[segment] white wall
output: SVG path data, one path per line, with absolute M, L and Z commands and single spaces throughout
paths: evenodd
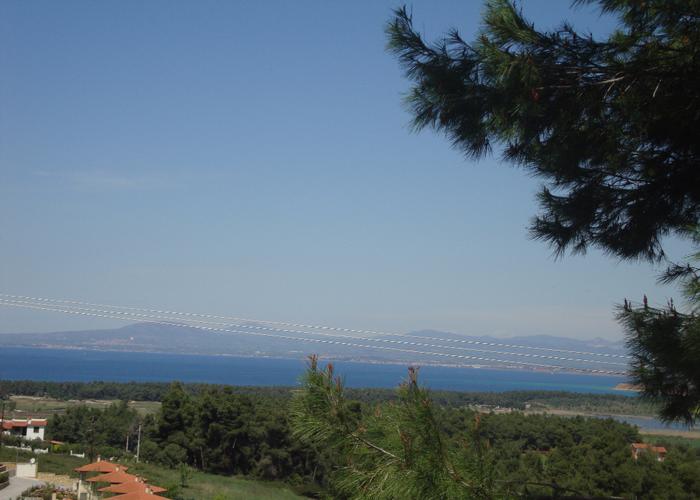
M 45 426 L 31 426 L 31 425 L 24 428 L 16 427 L 11 431 L 3 431 L 3 434 L 22 437 L 22 438 L 30 440 L 38 439 L 43 440 L 45 435 Z M 26 434 L 23 433 L 26 431 Z
M 44 440 L 45 427 L 28 426 L 27 429 L 26 439 L 31 439 L 29 440 L 37 439 Z
M 37 463 L 16 463 L 16 476 L 19 477 L 32 478 L 36 478 L 37 474 Z

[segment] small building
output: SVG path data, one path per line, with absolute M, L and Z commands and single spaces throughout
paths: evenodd
M 632 457 L 636 460 L 638 459 L 641 453 L 651 453 L 655 454 L 656 458 L 659 462 L 663 462 L 665 460 L 667 452 L 666 448 L 662 446 L 653 446 L 646 443 L 634 443 L 631 445 L 632 453 Z
M 8 435 L 21 437 L 27 440 L 44 440 L 45 432 L 48 423 L 46 419 L 34 419 L 30 417 L 25 419 L 10 419 L 0 420 L 0 424 L 2 427 L 2 432 Z

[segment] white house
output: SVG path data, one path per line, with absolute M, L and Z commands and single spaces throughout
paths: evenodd
M 1 427 L 4 434 L 21 437 L 28 440 L 44 440 L 45 430 L 48 423 L 46 419 L 36 419 L 29 418 L 25 419 L 10 419 L 0 420 Z

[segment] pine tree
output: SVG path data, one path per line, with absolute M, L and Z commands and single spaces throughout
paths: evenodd
M 685 235 L 700 220 L 700 0 L 597 0 L 603 12 L 618 15 L 621 27 L 601 42 L 565 23 L 555 31 L 537 31 L 510 0 L 487 1 L 482 31 L 473 43 L 466 43 L 455 29 L 434 45 L 423 41 L 405 8 L 398 10 L 387 28 L 390 50 L 395 53 L 413 85 L 407 99 L 417 129 L 432 127 L 446 134 L 454 145 L 473 158 L 481 157 L 498 145 L 506 159 L 523 167 L 545 181 L 539 199 L 542 212 L 534 219 L 531 230 L 534 236 L 552 243 L 557 252 L 584 252 L 591 244 L 622 258 L 662 258 L 661 238 L 670 233 Z
M 696 267 L 700 260 L 700 251 L 689 257 L 689 264 L 670 266 L 661 279 L 666 282 L 679 281 L 687 304 L 687 313 L 680 312 L 672 300 L 663 308 L 651 307 L 645 295 L 642 304 L 636 307 L 626 299 L 618 311 L 618 318 L 626 330 L 628 344 L 634 359 L 631 370 L 631 375 L 634 382 L 643 388 L 643 396 L 654 401 L 661 401 L 660 417 L 668 421 L 681 420 L 688 424 L 694 424 L 700 416 L 700 268 Z M 700 245 L 700 230 L 696 230 L 694 238 L 696 245 Z
M 291 405 L 292 426 L 295 436 L 318 449 L 332 450 L 340 461 L 331 479 L 332 485 L 342 497 L 386 499 L 446 499 L 461 498 L 490 499 L 510 496 L 505 488 L 499 488 L 493 476 L 489 451 L 479 437 L 475 426 L 471 438 L 467 437 L 459 450 L 449 447 L 440 427 L 438 415 L 427 391 L 419 386 L 417 380 L 418 370 L 410 367 L 408 380 L 399 387 L 397 403 L 379 405 L 369 411 L 361 411 L 359 407 L 345 398 L 342 379 L 334 374 L 333 364 L 328 364 L 325 370 L 319 369 L 316 356 L 311 356 L 309 368 L 302 380 L 302 388 L 296 392 Z
M 389 50 L 396 54 L 413 86 L 406 98 L 416 129 L 432 128 L 442 132 L 469 157 L 479 158 L 495 149 L 501 151 L 506 160 L 524 168 L 544 182 L 538 197 L 541 210 L 531 224 L 531 236 L 551 244 L 556 254 L 583 253 L 593 246 L 620 259 L 659 261 L 665 258 L 662 241 L 668 234 L 692 239 L 700 223 L 700 0 L 578 0 L 575 4 L 596 3 L 604 13 L 618 17 L 618 29 L 601 41 L 564 23 L 554 31 L 539 31 L 523 15 L 512 0 L 488 0 L 481 31 L 473 42 L 466 42 L 455 29 L 435 43 L 425 42 L 405 8 L 397 10 L 387 27 Z M 688 266 L 671 265 L 662 280 L 682 280 L 690 300 L 690 311 L 684 315 L 671 306 L 661 309 L 624 305 L 619 312 L 635 360 L 631 372 L 646 396 L 662 401 L 664 419 L 692 421 L 698 416 L 700 355 L 697 310 L 700 300 L 700 282 Z

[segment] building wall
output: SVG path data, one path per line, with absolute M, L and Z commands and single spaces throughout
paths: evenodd
M 15 427 L 9 430 L 6 430 L 2 433 L 14 436 L 18 436 L 28 440 L 44 440 L 45 434 L 45 426 L 32 426 L 30 425 L 26 427 Z
M 16 463 L 16 477 L 34 478 L 38 477 L 37 476 L 37 463 Z
M 27 439 L 34 440 L 38 439 L 40 440 L 44 440 L 45 427 L 41 426 L 28 426 L 26 429 L 26 434 L 25 438 Z

